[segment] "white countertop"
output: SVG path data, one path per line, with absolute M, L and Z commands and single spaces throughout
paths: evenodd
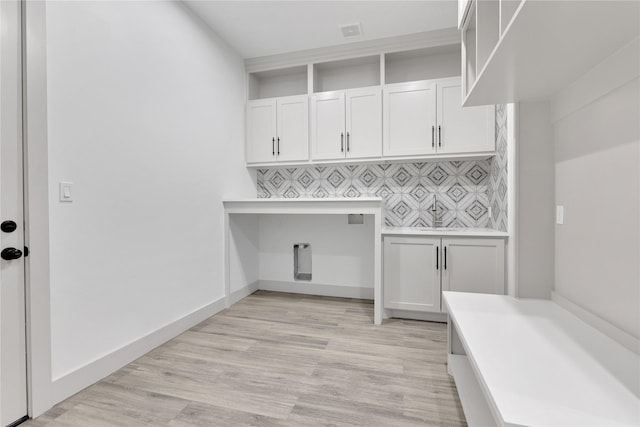
M 431 236 L 474 237 L 507 237 L 509 233 L 487 228 L 447 228 L 405 227 L 383 227 L 382 231 L 382 235 L 414 235 Z
M 468 359 L 488 401 L 492 402 L 496 417 L 509 426 L 640 426 L 640 357 L 579 319 L 552 301 L 531 299 L 515 299 L 508 296 L 452 292 L 443 292 L 443 299 L 467 354 Z

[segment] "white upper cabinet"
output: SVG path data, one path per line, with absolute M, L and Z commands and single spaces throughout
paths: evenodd
M 247 163 L 252 164 L 279 162 L 307 161 L 309 157 L 308 118 L 308 99 L 307 95 L 249 101 L 247 105 L 246 155 Z
M 346 127 L 347 131 L 346 152 L 346 158 L 373 158 L 382 156 L 382 94 L 380 88 L 365 88 L 346 91 Z
M 435 154 L 436 99 L 436 88 L 432 82 L 424 81 L 412 83 L 389 85 L 385 87 L 383 95 L 384 99 L 384 120 L 383 124 L 384 134 L 384 156 L 401 156 Z
M 276 130 L 276 99 L 267 100 L 249 101 L 247 106 L 246 129 L 246 157 L 247 163 L 256 163 L 271 162 L 276 160 L 275 146 Z
M 489 153 L 495 150 L 495 131 L 494 106 L 488 106 L 463 108 L 461 104 L 461 94 L 462 86 L 460 77 L 386 86 L 384 93 L 384 156 L 407 156 L 437 154 L 458 154 Z
M 404 43 L 395 45 L 398 50 L 363 56 L 338 54 L 335 60 L 317 61 L 318 57 L 312 54 L 304 64 L 304 56 L 276 61 L 292 66 L 278 68 L 270 61 L 255 60 L 246 62 L 248 99 L 247 106 L 246 157 L 249 166 L 324 164 L 368 161 L 485 158 L 495 154 L 494 106 L 461 108 L 466 79 L 460 77 L 460 56 L 469 51 L 460 45 L 459 31 L 451 29 L 440 32 L 437 41 L 410 41 L 417 47 L 410 49 Z M 471 0 L 468 14 L 476 14 Z
M 344 158 L 345 144 L 345 92 L 329 92 L 311 96 L 311 132 L 312 158 L 315 160 L 334 160 Z
M 379 87 L 315 94 L 311 98 L 311 134 L 312 160 L 329 160 L 369 158 L 381 157 L 382 151 L 382 100 L 381 91 Z
M 276 154 L 279 161 L 292 161 L 307 160 L 309 157 L 309 131 L 308 122 L 309 116 L 308 95 L 281 98 L 277 100 L 277 129 L 276 146 L 277 150 Z
M 495 150 L 495 110 L 493 106 L 467 107 L 463 108 L 461 104 L 462 94 L 461 78 L 455 78 L 437 82 L 437 152 L 443 154 L 489 152 Z

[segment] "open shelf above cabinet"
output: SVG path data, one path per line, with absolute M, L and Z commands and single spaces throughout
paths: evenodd
M 385 54 L 385 83 L 389 84 L 445 78 L 460 75 L 460 58 L 461 52 L 460 43 L 451 45 L 439 46 Z
M 248 76 L 248 94 L 249 100 L 265 99 L 270 98 L 307 94 L 308 89 L 307 84 L 307 66 L 303 65 L 289 68 L 249 73 Z
M 463 60 L 464 106 L 471 106 L 548 99 L 593 67 L 637 37 L 640 32 L 640 1 L 589 1 L 473 0 L 462 29 L 463 47 Z
M 329 62 L 317 63 L 313 65 L 313 93 L 341 90 L 374 86 L 378 86 L 381 84 L 380 55 L 368 56 Z

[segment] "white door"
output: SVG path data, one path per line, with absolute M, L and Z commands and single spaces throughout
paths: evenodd
M 443 255 L 443 291 L 469 292 L 493 294 L 505 294 L 505 274 L 504 243 L 503 239 L 459 238 L 442 239 Z
M 462 86 L 460 78 L 454 78 L 436 82 L 437 90 L 437 151 L 444 154 L 455 153 L 467 153 L 491 151 L 495 151 L 495 106 L 462 107 Z
M 432 154 L 436 152 L 435 143 L 436 111 L 436 102 L 435 85 L 430 82 L 417 82 L 415 83 L 401 84 L 386 86 L 383 93 L 384 101 L 383 105 L 384 111 L 383 117 L 384 141 L 383 156 L 404 156 Z
M 309 157 L 309 131 L 308 122 L 309 112 L 307 95 L 279 98 L 277 101 L 277 127 L 276 154 L 279 161 L 306 161 Z
M 390 309 L 398 309 L 429 312 L 439 312 L 441 305 L 441 290 L 440 273 L 441 269 L 440 238 L 412 237 L 385 237 L 383 249 L 384 264 L 383 283 L 384 307 Z
M 348 158 L 362 158 L 381 157 L 382 153 L 382 95 L 380 87 L 349 90 L 346 93 L 346 152 Z
M 346 144 L 345 125 L 345 92 L 328 92 L 313 95 L 311 99 L 311 134 L 312 156 L 313 160 L 328 160 L 341 159 L 345 157 Z
M 255 163 L 276 162 L 276 99 L 268 99 L 266 100 L 259 100 L 249 101 L 247 105 L 246 129 L 246 157 L 247 163 Z
M 0 426 L 6 426 L 26 416 L 27 412 L 25 302 L 24 271 L 23 192 L 22 188 L 21 93 L 20 2 L 13 0 L 0 2 L 0 27 L 1 31 L 0 46 L 0 220 L 3 224 L 0 233 L 0 249 L 2 253 L 0 260 Z M 11 231 L 13 227 L 8 221 L 15 223 L 15 230 Z

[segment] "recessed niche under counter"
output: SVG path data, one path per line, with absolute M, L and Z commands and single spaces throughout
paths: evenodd
M 381 282 L 383 199 L 369 197 L 356 199 L 338 198 L 314 199 L 249 199 L 227 200 L 223 202 L 224 213 L 225 299 L 227 307 L 259 289 L 274 291 L 364 299 L 373 299 L 375 325 L 381 324 L 383 315 Z M 307 266 L 313 268 L 312 281 L 295 281 L 292 251 L 293 245 L 301 242 L 313 249 L 312 258 Z M 349 224 L 349 214 L 363 215 L 363 224 Z M 322 277 L 334 283 L 322 283 Z M 357 286 L 356 279 L 367 286 Z

